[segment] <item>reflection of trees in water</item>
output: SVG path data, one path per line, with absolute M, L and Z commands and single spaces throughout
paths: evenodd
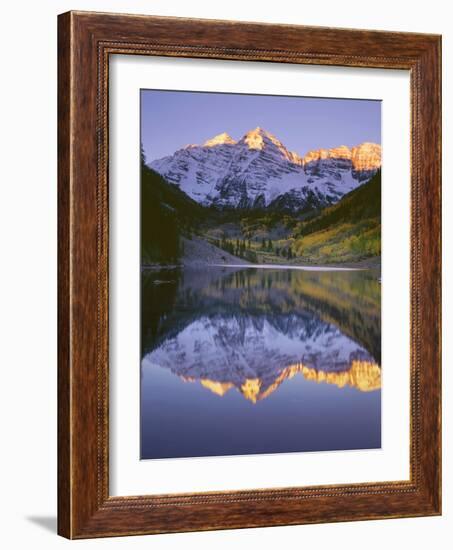
M 314 272 L 287 270 L 208 268 L 201 270 L 177 270 L 145 271 L 142 275 L 142 354 L 149 351 L 165 339 L 176 335 L 186 326 L 202 315 L 219 315 L 253 318 L 257 325 L 265 319 L 284 333 L 288 333 L 298 318 L 308 327 L 308 317 L 313 316 L 314 326 L 318 320 L 337 326 L 341 331 L 364 347 L 380 365 L 381 352 L 380 285 L 371 271 L 343 272 Z
M 156 341 L 161 331 L 161 324 L 172 312 L 177 299 L 178 292 L 181 279 L 181 272 L 178 270 L 170 269 L 168 270 L 151 270 L 142 272 L 141 299 L 141 342 L 142 356 L 150 346 L 150 343 Z

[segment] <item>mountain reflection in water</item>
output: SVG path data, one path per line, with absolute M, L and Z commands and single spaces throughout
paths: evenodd
M 340 388 L 347 385 L 365 392 L 380 389 L 381 385 L 381 376 L 380 367 L 375 363 L 367 361 L 353 361 L 351 366 L 348 371 L 334 372 L 328 372 L 307 367 L 302 364 L 292 365 L 283 369 L 269 386 L 265 387 L 261 379 L 257 378 L 251 379 L 246 379 L 242 385 L 237 388 L 244 397 L 253 403 L 258 401 L 267 397 L 277 389 L 283 381 L 291 379 L 297 374 L 301 374 L 305 379 L 316 382 L 333 384 Z M 236 387 L 232 382 L 220 382 L 204 378 L 198 380 L 202 386 L 208 389 L 217 395 L 222 396 L 230 389 Z M 196 382 L 197 380 L 193 378 L 182 377 L 183 381 Z
M 380 287 L 376 274 L 370 271 L 308 272 L 282 269 L 236 268 L 208 268 L 203 270 L 179 269 L 142 271 L 142 378 L 141 401 L 141 458 L 152 458 L 369 448 L 380 448 L 380 392 L 381 380 L 380 357 Z

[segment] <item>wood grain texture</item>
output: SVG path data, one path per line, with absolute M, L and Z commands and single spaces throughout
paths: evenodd
M 70 154 L 70 83 L 69 42 L 67 38 L 70 32 L 69 15 L 61 17 L 59 21 L 58 34 L 58 167 L 58 532 L 70 535 L 70 516 L 71 512 L 70 499 L 70 436 L 71 432 L 70 417 L 70 365 L 69 356 L 70 350 L 69 327 L 70 323 L 69 286 L 69 216 L 70 212 L 69 203 L 70 192 L 69 188 L 70 178 L 69 166 Z
M 77 538 L 355 520 L 440 514 L 440 396 L 440 268 L 441 145 L 440 126 L 440 37 L 431 35 L 217 21 L 79 12 L 70 12 L 59 16 L 59 226 L 59 469 L 58 532 L 67 538 Z M 411 425 L 410 481 L 192 494 L 121 497 L 109 497 L 108 466 L 108 58 L 110 54 L 130 54 L 369 67 L 410 70 L 411 78 Z

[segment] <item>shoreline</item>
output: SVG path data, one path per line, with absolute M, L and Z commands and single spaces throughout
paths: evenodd
M 215 264 L 211 266 L 214 267 L 238 268 L 242 268 L 246 267 L 248 268 L 263 269 L 286 269 L 291 270 L 314 271 L 363 271 L 369 268 L 351 267 L 322 266 L 311 265 L 313 266 L 307 266 L 275 264 L 251 264 L 246 266 L 238 264 Z
M 379 258 L 372 258 L 356 262 L 352 262 L 325 264 L 306 264 L 302 265 L 290 264 L 269 264 L 237 263 L 217 263 L 189 262 L 178 264 L 141 264 L 141 270 L 181 269 L 202 269 L 212 267 L 221 268 L 248 269 L 252 268 L 259 269 L 282 269 L 308 271 L 354 271 L 377 270 L 381 270 L 380 256 Z

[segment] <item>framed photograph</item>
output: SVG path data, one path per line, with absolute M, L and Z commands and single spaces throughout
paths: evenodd
M 59 385 L 59 533 L 68 538 L 79 538 L 435 515 L 441 514 L 440 241 L 441 181 L 441 38 L 434 35 L 78 12 L 59 15 Z

